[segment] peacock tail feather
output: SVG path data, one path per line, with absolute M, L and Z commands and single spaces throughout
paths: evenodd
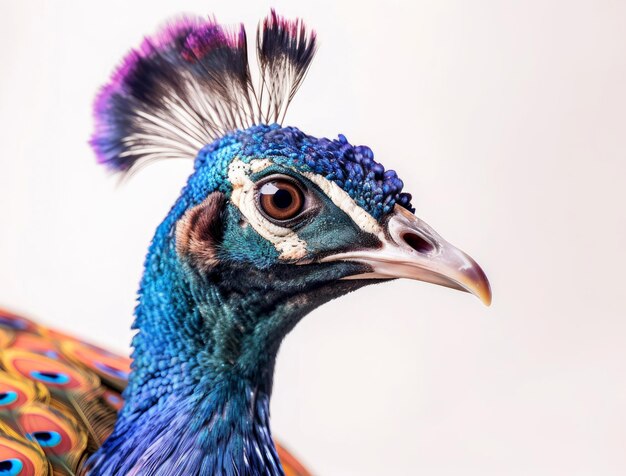
M 50 463 L 42 449 L 38 444 L 27 439 L 8 428 L 2 428 L 0 431 L 0 474 L 11 476 L 15 475 L 34 476 L 46 476 L 50 474 L 54 474 Z

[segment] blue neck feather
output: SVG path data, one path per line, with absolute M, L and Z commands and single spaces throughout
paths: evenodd
M 112 435 L 89 461 L 90 475 L 148 474 L 153 475 L 198 474 L 283 475 L 282 469 L 269 430 L 269 405 L 276 354 L 283 338 L 303 316 L 319 305 L 360 286 L 358 281 L 335 282 L 341 275 L 348 274 L 350 265 L 338 267 L 336 271 L 312 272 L 313 264 L 300 276 L 290 273 L 281 289 L 267 289 L 267 270 L 254 271 L 249 267 L 231 270 L 225 269 L 208 276 L 197 275 L 177 258 L 174 240 L 174 224 L 188 206 L 182 197 L 157 232 L 146 261 L 134 327 L 139 330 L 133 341 L 134 362 L 129 384 L 124 394 L 126 401 Z
M 147 258 L 134 327 L 140 330 L 134 338 L 134 366 L 125 395 L 126 401 L 113 434 L 91 460 L 91 474 L 106 475 L 130 473 L 133 468 L 139 468 L 141 474 L 283 474 L 269 431 L 269 407 L 274 361 L 279 342 L 270 335 L 256 335 L 245 327 L 255 321 L 251 318 L 263 308 L 262 294 L 252 292 L 239 301 L 235 292 L 228 296 L 218 283 L 208 283 L 195 276 L 177 259 L 173 235 L 174 224 L 188 206 L 182 197 L 157 231 Z M 284 309 L 273 309 L 276 319 L 281 319 Z

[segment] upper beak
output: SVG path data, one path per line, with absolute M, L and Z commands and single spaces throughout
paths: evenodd
M 408 278 L 441 285 L 471 293 L 478 297 L 486 305 L 490 305 L 492 297 L 489 281 L 480 266 L 469 256 L 446 241 L 428 225 L 404 208 L 396 205 L 393 213 L 386 222 L 382 247 L 375 249 L 364 249 L 341 253 L 323 258 L 325 262 L 338 260 L 359 262 L 371 266 L 371 272 L 349 277 L 353 279 Z

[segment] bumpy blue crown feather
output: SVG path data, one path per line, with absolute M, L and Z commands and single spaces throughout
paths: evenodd
M 402 192 L 403 183 L 394 170 L 385 170 L 383 165 L 375 161 L 373 151 L 365 145 L 354 146 L 349 143 L 345 136 L 339 135 L 338 139 L 317 138 L 306 134 L 294 127 L 283 127 L 275 124 L 254 126 L 246 130 L 232 133 L 204 148 L 197 157 L 195 166 L 202 181 L 214 182 L 216 187 L 224 182 L 227 172 L 228 165 L 234 154 L 244 161 L 262 157 L 271 157 L 274 162 L 302 170 L 316 173 L 335 183 L 349 194 L 357 204 L 378 220 L 393 209 L 395 203 L 412 211 L 411 194 Z M 229 149 L 229 154 L 214 154 L 218 149 Z M 216 163 L 216 157 L 223 158 Z

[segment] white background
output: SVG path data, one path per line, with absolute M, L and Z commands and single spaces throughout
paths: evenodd
M 275 2 L 280 13 L 303 17 L 319 31 L 320 52 L 286 122 L 317 136 L 344 134 L 353 142 L 371 145 L 378 160 L 400 172 L 422 218 L 482 263 L 493 284 L 494 304 L 488 309 L 468 295 L 415 282 L 394 282 L 365 289 L 316 310 L 287 338 L 279 356 L 273 405 L 273 431 L 319 475 L 626 475 L 626 300 L 624 292 L 626 259 L 626 2 L 605 0 L 479 1 Z M 245 22 L 251 32 L 270 6 L 266 1 L 24 2 L 0 2 L 0 302 L 49 324 L 126 353 L 135 294 L 148 241 L 191 171 L 191 163 L 175 161 L 153 165 L 122 186 L 97 165 L 87 144 L 92 128 L 91 105 L 94 94 L 126 51 L 176 12 L 215 13 L 223 23 Z

